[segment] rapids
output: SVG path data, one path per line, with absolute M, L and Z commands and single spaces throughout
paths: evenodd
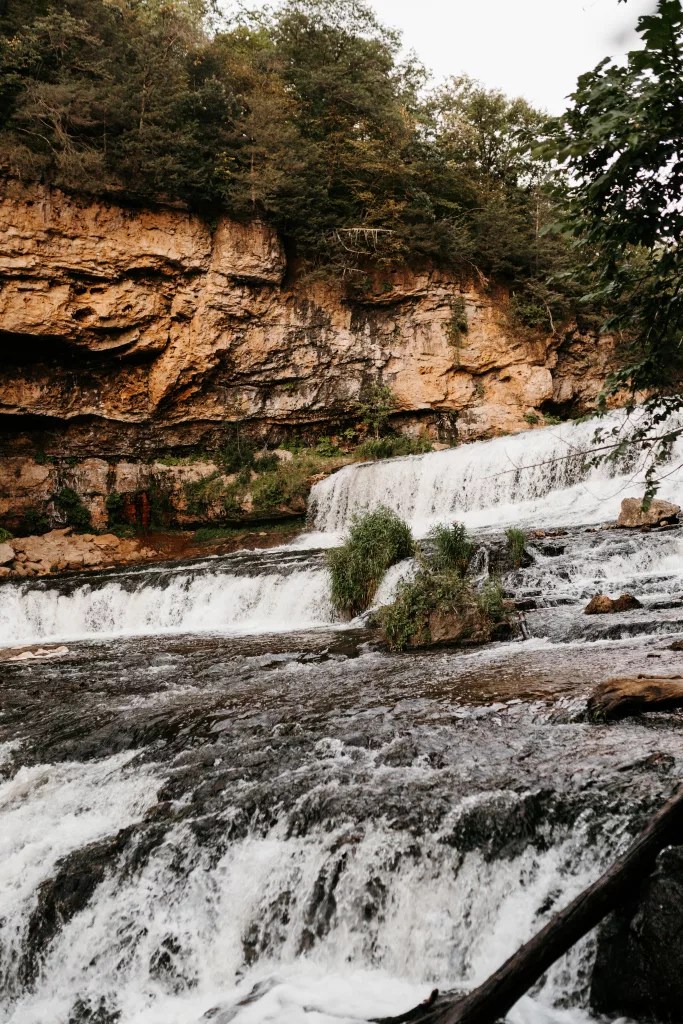
M 683 775 L 680 713 L 648 715 L 616 725 L 589 724 L 583 712 L 592 685 L 619 672 L 675 674 L 682 662 L 670 641 L 683 635 L 683 530 L 634 533 L 584 527 L 613 517 L 622 497 L 642 489 L 635 466 L 590 467 L 577 457 L 551 468 L 552 453 L 586 445 L 596 425 L 567 425 L 439 453 L 344 469 L 315 487 L 311 504 L 312 532 L 292 546 L 173 565 L 0 585 L 0 1019 L 15 1024 L 346 1024 L 409 1008 L 434 988 L 477 984 L 607 864 Z M 462 518 L 478 533 L 484 561 L 507 523 L 565 527 L 561 536 L 531 541 L 532 564 L 505 577 L 510 592 L 537 602 L 525 616 L 531 639 L 466 651 L 440 650 L 394 655 L 381 651 L 363 621 L 335 622 L 321 547 L 336 542 L 354 512 L 382 501 L 403 513 L 419 534 L 433 522 Z M 562 959 L 510 1015 L 513 1024 L 588 1024 L 593 935 Z M 581 609 L 595 590 L 635 592 L 644 607 L 615 616 L 584 617 Z M 387 573 L 377 601 L 387 601 L 410 562 Z M 662 495 L 681 502 L 681 479 L 672 473 Z M 22 660 L 23 644 L 30 645 L 37 656 Z

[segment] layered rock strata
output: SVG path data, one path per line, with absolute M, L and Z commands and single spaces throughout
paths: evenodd
M 288 265 L 278 236 L 264 224 L 241 225 L 222 218 L 214 226 L 180 209 L 140 210 L 75 198 L 53 190 L 3 182 L 0 217 L 0 454 L 6 459 L 0 502 L 21 502 L 29 489 L 51 492 L 53 473 L 43 460 L 88 460 L 81 475 L 116 474 L 115 461 L 152 462 L 161 452 L 215 449 L 228 423 L 273 444 L 292 433 L 328 434 L 355 421 L 359 396 L 373 382 L 391 386 L 398 402 L 394 420 L 401 429 L 450 441 L 476 439 L 520 430 L 543 421 L 542 412 L 584 411 L 599 392 L 612 352 L 611 340 L 583 337 L 576 328 L 562 332 L 525 331 L 511 321 L 507 292 L 426 268 L 376 276 L 352 301 L 345 282 L 304 278 Z M 111 490 L 111 482 L 94 490 L 100 495 Z

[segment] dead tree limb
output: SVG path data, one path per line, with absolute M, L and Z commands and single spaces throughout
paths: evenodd
M 559 958 L 592 929 L 649 875 L 659 852 L 667 846 L 683 843 L 683 786 L 652 819 L 626 852 L 596 881 L 579 895 L 481 985 L 466 996 L 440 997 L 434 991 L 426 1003 L 401 1016 L 380 1019 L 374 1024 L 397 1024 L 401 1021 L 414 1021 L 420 1024 L 496 1024 L 551 966 Z

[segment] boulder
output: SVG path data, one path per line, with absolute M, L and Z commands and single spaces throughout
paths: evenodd
M 605 720 L 621 718 L 648 710 L 664 710 L 683 706 L 683 678 L 679 676 L 674 677 L 640 676 L 635 677 L 613 678 L 598 685 L 588 700 L 588 711 L 593 717 Z
M 677 521 L 682 508 L 673 503 L 658 499 L 653 499 L 646 511 L 643 507 L 643 500 L 639 498 L 627 498 L 622 501 L 620 513 L 617 522 L 617 526 L 623 528 L 635 528 L 649 526 L 665 525 Z
M 5 566 L 15 560 L 15 551 L 13 546 L 6 542 L 4 543 L 0 543 L 0 566 Z
M 641 603 L 632 595 L 624 593 L 618 599 L 612 599 L 608 595 L 602 594 L 595 595 L 584 609 L 584 613 L 589 615 L 598 614 L 609 614 L 627 611 L 643 607 Z
M 665 849 L 660 855 L 654 872 L 621 908 L 604 921 L 598 932 L 597 951 L 592 979 L 590 999 L 593 1010 L 611 1018 L 624 1016 L 639 1021 L 657 1021 L 661 1024 L 679 1024 L 683 1004 L 683 847 Z

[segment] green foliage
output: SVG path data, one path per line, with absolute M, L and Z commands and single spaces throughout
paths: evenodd
M 544 305 L 530 297 L 513 294 L 510 300 L 510 314 L 512 319 L 524 327 L 535 329 L 550 326 L 548 312 Z
M 564 257 L 563 242 L 543 231 L 553 219 L 557 188 L 548 183 L 547 165 L 536 155 L 536 143 L 546 130 L 546 117 L 527 105 L 462 76 L 434 90 L 426 89 L 427 73 L 412 56 L 402 57 L 400 36 L 380 24 L 370 5 L 359 0 L 291 0 L 219 19 L 210 0 L 124 2 L 108 0 L 9 0 L 9 13 L 0 19 L 0 161 L 11 173 L 86 192 L 123 194 L 137 200 L 178 198 L 215 219 L 222 210 L 242 220 L 262 219 L 277 227 L 289 250 L 309 268 L 326 267 L 356 280 L 360 272 L 426 258 L 463 270 L 543 281 Z
M 71 488 L 63 487 L 54 498 L 55 506 L 66 524 L 79 531 L 85 531 L 92 528 L 91 517 L 89 512 L 83 503 L 79 495 Z
M 321 437 L 315 448 L 317 454 L 324 457 L 333 457 L 340 454 L 340 450 L 329 437 Z
M 431 545 L 431 552 L 428 558 L 429 567 L 439 572 L 453 570 L 464 576 L 467 572 L 477 547 L 470 539 L 464 526 L 456 522 L 452 526 L 438 525 L 432 528 L 427 538 Z
M 234 527 L 222 526 L 207 526 L 197 529 L 194 534 L 194 539 L 199 542 L 225 539 L 229 539 L 240 534 L 240 530 Z
M 226 484 L 225 480 L 220 472 L 216 471 L 198 480 L 185 483 L 183 488 L 188 512 L 192 515 L 199 516 L 205 516 L 215 507 L 220 507 L 226 515 L 238 515 L 241 511 L 240 504 L 236 497 L 237 485 Z
M 683 74 L 683 9 L 680 0 L 658 0 L 655 12 L 640 18 L 637 26 L 643 44 L 618 63 L 605 59 L 596 68 L 580 77 L 570 107 L 557 123 L 554 142 L 546 153 L 559 159 L 569 184 L 566 230 L 574 235 L 577 252 L 574 266 L 587 268 L 594 282 L 588 300 L 609 311 L 602 328 L 619 334 L 624 339 L 622 368 L 607 381 L 607 394 L 626 390 L 632 406 L 644 396 L 647 417 L 613 440 L 615 453 L 625 445 L 638 446 L 647 456 L 648 497 L 656 490 L 658 465 L 667 457 L 675 431 L 665 426 L 669 413 L 682 407 L 683 355 L 683 206 L 680 201 L 683 184 L 683 118 L 681 114 L 681 82 Z
M 416 438 L 400 434 L 390 434 L 382 437 L 368 439 L 357 446 L 354 454 L 361 458 L 376 460 L 402 456 L 423 454 L 432 450 L 432 444 L 428 437 L 420 437 Z
M 540 422 L 540 417 L 537 413 L 533 412 L 526 412 L 523 417 L 526 422 L 531 426 L 537 426 Z
M 435 613 L 453 614 L 460 618 L 464 630 L 462 640 L 476 640 L 480 642 L 490 639 L 498 625 L 508 621 L 508 612 L 504 603 L 503 590 L 499 581 L 489 576 L 479 588 L 472 577 L 470 569 L 475 547 L 461 524 L 455 523 L 451 527 L 439 526 L 432 530 L 427 549 L 420 552 L 420 565 L 414 577 L 399 584 L 395 601 L 379 612 L 378 619 L 390 649 L 399 651 L 409 646 L 419 646 L 430 642 L 430 616 Z
M 108 523 L 109 527 L 120 527 L 126 525 L 124 517 L 125 500 L 123 494 L 112 490 L 105 500 L 105 506 L 108 517 Z
M 463 334 L 468 332 L 469 327 L 466 304 L 463 296 L 457 295 L 451 301 L 451 316 L 447 327 L 447 331 L 450 343 L 457 348 L 460 344 Z
M 517 568 L 521 566 L 524 558 L 527 541 L 527 535 L 523 530 L 516 528 L 510 528 L 505 531 L 507 550 L 513 565 Z
M 50 521 L 46 515 L 43 508 L 37 507 L 33 507 L 25 510 L 21 518 L 20 535 L 40 535 L 49 531 L 51 527 Z
M 476 597 L 477 606 L 482 616 L 492 625 L 505 621 L 507 617 L 507 612 L 504 601 L 504 590 L 499 580 L 489 577 L 484 582 L 482 586 L 478 591 Z
M 382 505 L 372 511 L 353 519 L 345 545 L 328 552 L 327 563 L 331 577 L 331 597 L 333 605 L 338 612 L 349 617 L 357 615 L 368 608 L 386 571 L 390 566 L 412 554 L 414 546 L 409 527 L 394 513 Z
M 1 527 L 0 528 L 0 543 L 3 543 L 12 539 L 13 539 L 13 534 L 9 531 Z
M 372 429 L 375 439 L 379 439 L 382 431 L 386 428 L 391 414 L 397 406 L 397 400 L 393 391 L 389 386 L 375 383 L 365 389 L 358 404 L 358 415 L 365 426 Z

